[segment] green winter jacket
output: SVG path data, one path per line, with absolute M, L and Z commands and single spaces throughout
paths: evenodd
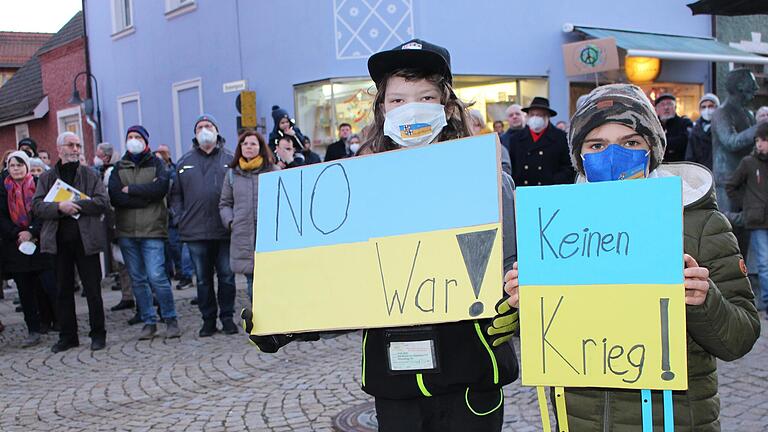
M 168 192 L 170 175 L 163 161 L 150 152 L 145 152 L 137 164 L 131 158 L 130 154 L 126 153 L 122 159 L 116 164 L 110 176 L 108 189 L 112 205 L 115 209 L 116 229 L 116 235 L 120 238 L 167 238 L 168 224 L 168 214 L 165 198 Z M 124 186 L 128 187 L 127 193 L 121 191 Z
M 710 270 L 710 287 L 705 303 L 699 306 L 686 306 L 688 366 L 689 390 L 673 392 L 675 432 L 709 432 L 720 431 L 717 359 L 730 362 L 748 354 L 759 335 L 760 325 L 745 267 L 736 239 L 726 218 L 717 209 L 712 174 L 701 165 L 690 163 L 674 163 L 661 165 L 650 177 L 680 176 L 683 180 L 684 222 L 684 252 L 692 256 L 700 265 Z M 573 432 L 642 431 L 641 399 L 639 390 L 629 390 L 590 388 L 567 388 L 565 396 L 569 430 Z M 652 400 L 654 431 L 663 431 L 663 403 L 660 391 L 654 391 Z

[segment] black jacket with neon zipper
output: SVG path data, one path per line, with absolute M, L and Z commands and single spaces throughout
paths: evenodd
M 387 353 L 387 333 L 426 329 L 427 325 L 393 329 L 368 329 L 363 332 L 362 381 L 362 390 L 375 397 L 398 400 L 432 396 L 465 391 L 469 388 L 476 391 L 485 391 L 497 389 L 517 379 L 519 370 L 517 358 L 511 342 L 492 348 L 484 329 L 490 324 L 491 319 L 482 319 L 440 324 L 430 326 L 436 339 L 436 356 L 440 371 L 432 373 L 417 373 L 393 374 L 389 372 Z M 514 181 L 504 172 L 502 178 L 503 249 L 505 274 L 510 269 L 517 258 L 514 212 Z M 500 286 L 499 298 L 505 294 Z

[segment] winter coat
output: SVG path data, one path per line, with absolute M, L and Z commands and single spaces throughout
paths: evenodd
M 511 161 L 512 176 L 517 187 L 528 186 L 563 184 L 572 184 L 575 177 L 575 172 L 572 167 L 566 135 L 563 131 L 549 124 L 538 141 L 534 142 L 529 127 L 510 135 L 504 144 L 507 148 Z
M 695 123 L 690 133 L 687 146 L 685 160 L 703 165 L 712 171 L 713 158 L 712 160 L 712 142 L 711 123 L 701 119 Z
M 345 141 L 341 139 L 329 145 L 326 151 L 324 161 L 326 162 L 346 158 L 353 156 L 352 152 L 348 148 L 345 143 Z
M 754 147 L 754 136 L 756 128 L 754 116 L 746 109 L 728 100 L 714 112 L 712 122 L 713 166 L 716 185 L 725 185 L 729 178 L 743 158 L 750 154 Z
M 726 190 L 730 199 L 734 202 L 740 202 L 743 209 L 744 223 L 748 229 L 768 229 L 768 158 L 761 160 L 753 153 L 742 160 L 726 185 Z
M 74 202 L 81 207 L 80 217 L 76 220 L 84 250 L 86 255 L 98 254 L 104 250 L 107 245 L 106 241 L 105 214 L 110 205 L 108 194 L 99 175 L 87 166 L 79 165 L 76 172 L 73 187 L 91 198 Z M 53 168 L 41 174 L 33 201 L 33 212 L 36 218 L 42 220 L 43 224 L 41 229 L 40 242 L 41 253 L 57 254 L 57 233 L 60 219 L 71 217 L 58 212 L 58 203 L 52 202 L 44 202 L 44 198 L 55 182 L 60 176 L 59 166 L 57 163 Z
M 30 226 L 27 230 L 32 234 L 32 239 L 38 246 L 33 255 L 28 255 L 21 253 L 18 249 L 17 238 L 22 229 L 13 222 L 11 218 L 7 199 L 8 197 L 6 189 L 0 186 L 0 239 L 2 242 L 2 248 L 0 251 L 3 257 L 3 264 L 7 272 L 12 273 L 20 273 L 46 270 L 52 268 L 54 264 L 52 258 L 49 254 L 41 253 L 39 243 L 41 227 L 41 221 L 32 214 Z
M 375 397 L 390 399 L 411 399 L 458 392 L 463 395 L 468 388 L 481 391 L 496 390 L 514 381 L 518 375 L 517 357 L 510 342 L 491 349 L 484 331 L 491 319 L 480 319 L 424 326 L 416 326 L 398 329 L 381 328 L 364 330 L 362 346 L 363 353 L 361 382 L 363 391 Z M 387 338 L 389 334 L 397 335 L 403 332 L 418 331 L 432 327 L 436 337 L 436 357 L 441 370 L 437 373 L 408 373 L 392 375 L 388 370 Z M 502 211 L 503 215 L 502 240 L 504 272 L 510 270 L 517 257 L 514 212 L 514 184 L 508 175 L 502 173 Z M 505 293 L 500 288 L 499 299 Z
M 663 160 L 666 162 L 679 162 L 685 160 L 686 150 L 688 143 L 689 130 L 693 127 L 691 120 L 686 117 L 682 117 L 675 115 L 674 117 L 666 121 L 661 122 L 665 132 L 667 144 Z
M 197 144 L 177 161 L 176 180 L 171 187 L 171 206 L 174 222 L 178 224 L 181 242 L 210 240 L 229 240 L 229 232 L 221 222 L 218 207 L 224 179 L 228 169 L 228 164 L 233 160 L 233 154 L 224 148 L 221 140 L 210 154 L 202 151 Z
M 231 231 L 230 257 L 230 265 L 234 273 L 247 274 L 252 274 L 254 270 L 254 258 L 257 212 L 258 192 L 258 178 L 261 173 L 279 170 L 275 165 L 265 169 L 245 171 L 238 167 L 230 170 L 227 175 L 224 182 L 219 203 L 219 212 L 222 224 Z
M 651 176 L 681 176 L 683 180 L 684 222 L 684 252 L 691 255 L 700 265 L 710 270 L 710 286 L 705 302 L 698 306 L 686 305 L 688 384 L 688 391 L 673 391 L 675 432 L 720 432 L 717 360 L 733 361 L 748 353 L 759 336 L 760 325 L 742 256 L 728 220 L 717 209 L 712 174 L 702 166 L 690 163 L 662 164 Z M 640 390 L 589 388 L 566 388 L 565 397 L 569 428 L 573 431 L 607 431 L 616 432 L 641 430 L 642 420 Z M 653 392 L 653 418 L 655 429 L 661 431 L 663 420 L 663 405 L 661 392 Z
M 165 198 L 168 192 L 169 182 L 169 174 L 163 161 L 157 157 L 151 152 L 147 152 L 136 165 L 128 152 L 116 165 L 109 179 L 109 193 L 112 205 L 115 209 L 117 237 L 134 238 L 168 238 L 168 216 Z M 122 192 L 123 186 L 128 186 L 128 193 Z
M 274 152 L 281 137 L 288 136 L 292 140 L 294 144 L 294 148 L 297 154 L 303 150 L 304 135 L 298 127 L 292 125 L 295 135 L 291 136 L 286 134 L 275 125 L 274 130 L 269 134 L 269 143 L 270 149 Z

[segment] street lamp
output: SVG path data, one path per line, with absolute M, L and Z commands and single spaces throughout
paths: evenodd
M 90 98 L 83 101 L 80 96 L 77 86 L 77 79 L 82 75 L 86 75 L 88 78 L 93 79 L 95 85 L 96 99 L 96 119 L 97 129 L 96 131 L 97 135 L 96 139 L 97 143 L 102 142 L 102 131 L 100 109 L 98 86 L 98 82 L 94 76 L 86 71 L 82 71 L 76 75 L 73 81 L 73 91 L 69 103 L 75 105 L 82 105 L 87 116 L 90 116 L 93 112 L 93 102 Z

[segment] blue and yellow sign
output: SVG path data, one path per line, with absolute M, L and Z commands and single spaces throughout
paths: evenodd
M 559 186 L 522 188 L 518 190 L 516 206 L 520 279 L 521 348 L 523 385 L 531 386 L 632 388 L 640 389 L 682 390 L 687 388 L 687 366 L 683 270 L 682 187 L 680 177 Z
M 445 322 L 493 316 L 495 304 L 502 295 L 502 245 L 499 146 L 494 134 L 269 173 L 260 176 L 253 295 L 254 334 L 288 333 L 316 330 L 370 328 Z

